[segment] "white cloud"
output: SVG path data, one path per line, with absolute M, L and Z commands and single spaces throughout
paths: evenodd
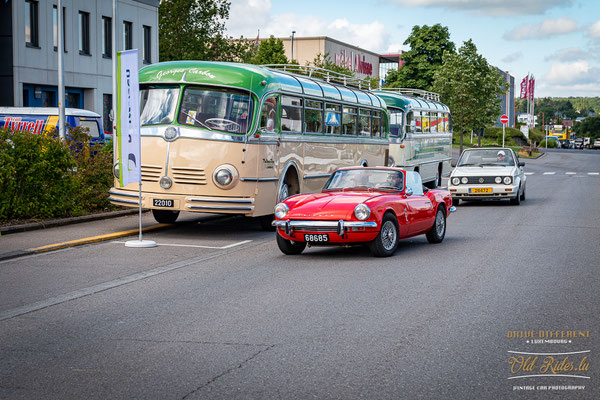
M 517 61 L 522 59 L 523 57 L 523 53 L 520 51 L 518 51 L 507 55 L 503 58 L 501 60 L 502 62 L 509 63 Z
M 589 30 L 589 36 L 593 38 L 600 38 L 600 21 L 598 21 L 592 25 Z
M 586 61 L 576 61 L 574 62 L 553 62 L 547 74 L 542 78 L 548 82 L 548 83 L 556 85 L 600 85 L 600 69 L 592 66 Z
M 503 39 L 516 41 L 532 39 L 539 39 L 571 33 L 579 30 L 577 23 L 575 20 L 568 18 L 558 18 L 556 19 L 547 19 L 538 24 L 526 24 L 518 26 L 503 35 Z
M 236 38 L 243 36 L 252 38 L 256 36 L 258 29 L 267 24 L 269 19 L 269 15 L 268 11 L 271 7 L 271 0 L 237 0 L 231 2 L 229 14 L 229 19 L 226 24 L 227 34 Z
M 545 61 L 557 61 L 570 62 L 588 59 L 590 55 L 589 52 L 581 48 L 577 48 L 573 47 L 574 48 L 567 48 L 559 50 L 552 54 L 544 58 Z
M 397 54 L 401 53 L 404 49 L 404 47 L 403 43 L 399 42 L 394 42 L 389 44 L 386 50 L 386 54 Z
M 573 0 L 529 0 L 525 1 L 521 0 L 392 0 L 405 7 L 434 7 L 454 11 L 467 11 L 474 12 L 486 15 L 523 15 L 542 14 L 546 11 L 553 8 L 563 6 L 568 6 L 576 2 Z

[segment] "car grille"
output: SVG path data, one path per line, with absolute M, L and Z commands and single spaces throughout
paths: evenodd
M 468 177 L 468 184 L 494 184 L 495 182 L 495 176 L 487 176 L 483 177 Z

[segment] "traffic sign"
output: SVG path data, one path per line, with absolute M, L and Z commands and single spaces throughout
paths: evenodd
M 507 124 L 509 121 L 509 119 L 507 115 L 502 115 L 500 118 L 500 122 L 504 124 Z

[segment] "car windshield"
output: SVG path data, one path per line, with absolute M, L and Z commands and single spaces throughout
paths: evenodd
M 515 166 L 515 161 L 511 152 L 507 149 L 478 149 L 476 150 L 468 150 L 463 153 L 457 165 L 458 166 Z
M 334 173 L 325 185 L 323 190 L 388 190 L 401 191 L 404 187 L 404 181 L 402 172 L 391 170 L 361 168 L 357 169 L 339 170 Z
M 252 107 L 251 98 L 247 92 L 228 89 L 189 87 L 184 90 L 182 102 L 178 118 L 178 123 L 216 131 L 246 134 L 251 125 Z

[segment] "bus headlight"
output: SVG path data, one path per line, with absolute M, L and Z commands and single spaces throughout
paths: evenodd
M 159 185 L 160 183 L 161 188 L 165 189 L 165 190 L 170 188 L 172 185 L 172 180 L 168 176 L 164 176 L 160 178 Z
M 222 189 L 231 189 L 237 184 L 239 176 L 237 170 L 233 165 L 228 164 L 224 164 L 219 166 L 214 170 L 213 175 L 213 180 L 214 184 Z
M 120 173 L 119 166 L 119 162 L 117 161 L 113 166 L 112 170 L 113 174 L 116 179 L 120 179 Z
M 460 184 L 460 179 L 457 177 L 453 177 L 451 182 L 452 184 L 452 185 L 456 186 Z
M 275 206 L 274 213 L 276 217 L 276 218 L 281 219 L 285 218 L 289 210 L 289 208 L 286 204 L 282 203 L 279 203 Z
M 358 220 L 366 220 L 370 215 L 370 209 L 366 204 L 362 203 L 356 206 L 354 210 L 354 214 Z
M 506 178 L 505 176 L 503 180 L 504 184 L 508 185 L 512 183 L 512 177 L 508 176 Z

